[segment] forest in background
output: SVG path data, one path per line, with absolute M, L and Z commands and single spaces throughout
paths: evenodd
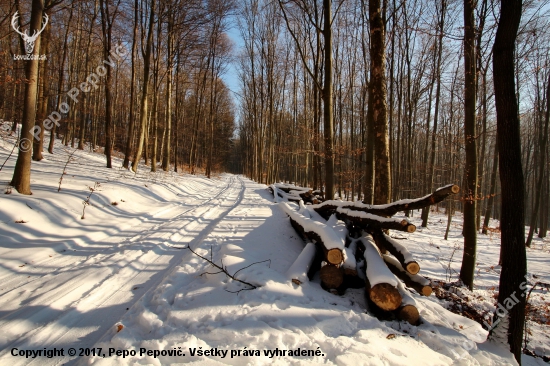
M 45 0 L 44 5 L 49 24 L 40 36 L 40 55 L 46 55 L 46 61 L 40 62 L 37 119 L 40 123 L 56 110 L 61 114 L 60 126 L 52 128 L 58 138 L 62 138 L 65 145 L 80 149 L 104 149 L 110 167 L 110 155 L 116 152 L 124 155 L 124 167 L 143 158 L 152 170 L 173 168 L 205 173 L 225 170 L 235 129 L 235 105 L 229 90 L 221 78 L 232 58 L 232 44 L 226 33 L 229 26 L 228 16 L 235 12 L 235 3 L 227 1 L 105 0 L 75 1 Z M 14 55 L 25 54 L 23 40 L 13 29 L 28 33 L 31 10 L 31 1 L 1 0 L 0 5 L 0 119 L 21 123 L 24 103 L 25 61 L 14 60 Z M 94 84 L 88 94 L 81 91 L 77 97 L 71 98 L 68 91 L 89 81 Z M 40 141 L 50 153 L 54 152 L 50 132 Z M 110 59 L 109 51 L 120 45 L 124 57 Z M 34 160 L 41 160 L 41 147 L 37 143 L 33 155 Z M 59 109 L 64 101 L 69 106 L 67 114 Z M 105 65 L 109 60 L 116 62 L 114 66 Z M 111 75 L 101 75 L 102 67 Z M 12 25 L 16 11 L 19 15 Z
M 421 0 L 321 0 L 232 1 L 212 0 L 107 0 L 73 1 L 55 0 L 1 1 L 0 8 L 0 117 L 4 129 L 18 136 L 12 150 L 19 147 L 11 185 L 24 196 L 31 194 L 31 160 L 43 160 L 45 151 L 54 154 L 54 136 L 73 149 L 89 149 L 105 153 L 107 168 L 113 168 L 112 156 L 123 158 L 122 167 L 136 172 L 142 159 L 153 171 L 174 169 L 210 177 L 216 171 L 243 173 L 263 184 L 284 180 L 323 191 L 326 199 L 360 200 L 367 204 L 386 204 L 392 201 L 420 197 L 445 184 L 454 183 L 462 188 L 462 196 L 445 207 L 450 218 L 455 208 L 463 212 L 464 248 L 460 280 L 472 290 L 475 270 L 477 231 L 487 232 L 490 216 L 501 221 L 501 277 L 498 300 L 501 304 L 518 287 L 526 273 L 525 245 L 529 246 L 536 230 L 542 239 L 547 234 L 550 182 L 548 171 L 548 128 L 550 116 L 549 24 L 549 1 Z M 504 328 L 513 354 L 519 359 L 526 301 L 513 308 Z M 235 101 L 223 79 L 231 63 L 236 61 L 241 88 Z M 242 38 L 242 48 L 236 51 L 227 33 L 236 26 Z M 423 226 L 428 225 L 428 209 L 422 211 Z M 525 243 L 525 223 L 531 227 Z
M 239 159 L 235 161 L 234 171 L 243 171 L 256 180 L 266 183 L 283 180 L 318 189 L 324 186 L 325 150 L 322 95 L 322 75 L 324 68 L 323 8 L 317 1 L 275 1 L 247 0 L 238 24 L 245 46 L 239 57 L 242 94 L 239 106 Z M 392 200 L 418 197 L 432 192 L 434 188 L 450 183 L 465 187 L 464 95 L 465 91 L 463 2 L 450 0 L 416 1 L 387 0 L 382 3 L 386 46 L 386 79 Z M 364 199 L 372 184 L 374 149 L 372 128 L 369 124 L 370 47 L 368 1 L 333 1 L 333 148 L 335 194 L 345 200 Z M 549 75 L 550 45 L 548 1 L 526 1 L 518 34 L 515 75 L 521 125 L 522 158 L 526 203 L 526 219 L 529 224 L 537 200 L 539 234 L 546 237 L 549 218 L 548 136 L 544 134 Z M 487 227 L 489 217 L 500 218 L 500 195 L 492 62 L 492 53 L 500 4 L 489 0 L 479 0 L 475 9 L 476 90 L 475 137 L 478 171 L 477 228 Z M 539 193 L 537 182 L 543 178 Z M 287 14 L 286 20 L 281 13 L 282 8 Z M 462 207 L 459 199 L 454 206 Z
M 51 128 L 66 145 L 84 150 L 86 142 L 91 149 L 102 148 L 109 163 L 112 152 L 124 155 L 124 167 L 142 158 L 154 172 L 157 168 L 206 173 L 229 170 L 265 183 L 286 180 L 321 190 L 326 184 L 326 149 L 323 95 L 325 52 L 323 4 L 311 0 L 281 1 L 247 0 L 241 3 L 217 0 L 101 0 L 79 1 L 45 0 L 44 6 L 50 22 L 40 37 L 41 54 L 48 56 L 40 64 L 36 122 L 41 124 L 53 111 L 61 112 L 60 126 Z M 423 1 L 386 0 L 381 3 L 385 37 L 387 116 L 392 200 L 417 197 L 449 182 L 464 186 L 465 143 L 464 132 L 464 61 L 462 1 L 445 0 Z M 371 200 L 374 189 L 374 130 L 369 122 L 370 42 L 368 2 L 364 0 L 332 2 L 332 150 L 334 191 L 340 198 Z M 549 196 L 548 147 L 544 133 L 549 71 L 549 1 L 528 1 L 524 4 L 516 55 L 516 89 L 519 97 L 527 224 L 531 224 L 532 212 L 537 209 L 536 231 L 544 238 L 548 227 Z M 478 178 L 477 227 L 487 227 L 481 216 L 500 218 L 498 166 L 495 110 L 491 60 L 500 4 L 490 0 L 479 0 L 475 8 L 476 91 L 475 136 Z M 24 41 L 14 30 L 27 31 L 31 10 L 30 1 L 0 0 L 0 119 L 19 123 L 23 118 L 25 62 L 13 57 L 24 52 Z M 126 53 L 105 76 L 97 75 L 98 67 L 104 67 L 110 49 L 121 44 Z M 234 97 L 222 78 L 231 63 L 236 63 L 241 90 Z M 53 154 L 53 141 L 47 129 L 42 128 L 43 139 L 34 142 L 33 160 L 41 160 L 43 148 Z M 91 91 L 72 99 L 67 92 L 87 81 L 96 81 Z M 242 48 L 236 48 L 227 33 L 232 27 L 242 36 Z M 64 101 L 69 107 L 67 114 L 59 109 Z M 453 206 L 462 208 L 460 199 Z

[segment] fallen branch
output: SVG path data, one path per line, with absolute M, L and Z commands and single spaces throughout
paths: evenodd
M 431 194 L 415 199 L 407 199 L 396 201 L 392 203 L 381 205 L 371 205 L 358 202 L 349 202 L 330 200 L 313 206 L 318 213 L 326 219 L 336 212 L 338 208 L 343 208 L 355 211 L 359 211 L 385 217 L 390 217 L 401 211 L 420 209 L 440 202 L 450 195 L 458 193 L 461 189 L 456 185 L 450 184 L 440 188 Z
M 223 260 L 221 260 L 221 266 L 214 263 L 212 259 L 208 259 L 200 255 L 191 248 L 189 244 L 186 248 L 190 250 L 192 253 L 206 261 L 219 270 L 220 271 L 212 273 L 206 272 L 202 274 L 214 274 L 223 273 L 227 276 L 233 280 L 241 283 L 245 285 L 249 286 L 249 288 L 244 288 L 237 291 L 230 291 L 226 289 L 224 290 L 231 293 L 238 293 L 244 290 L 250 290 L 257 289 L 259 286 L 254 285 L 248 282 L 236 278 L 237 273 L 256 264 L 267 262 L 269 261 L 271 263 L 270 259 L 253 263 L 238 270 L 232 275 L 228 272 L 226 267 L 223 264 Z M 212 247 L 210 253 L 212 258 Z

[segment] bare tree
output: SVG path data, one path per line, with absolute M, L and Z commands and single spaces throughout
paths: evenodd
M 500 178 L 502 187 L 501 246 L 502 269 L 500 277 L 498 302 L 502 304 L 521 289 L 521 284 L 525 282 L 526 268 L 526 261 L 524 217 L 524 197 L 523 174 L 521 159 L 520 123 L 518 116 L 518 103 L 516 95 L 514 55 L 516 39 L 522 12 L 522 0 L 502 0 L 501 5 L 501 11 L 499 23 L 493 48 L 493 72 L 496 104 Z M 517 361 L 521 366 L 522 343 L 526 300 L 525 296 L 518 296 L 516 304 L 501 318 L 495 313 L 494 322 L 500 321 L 497 327 L 493 329 L 491 337 L 496 340 L 509 345 L 511 351 Z

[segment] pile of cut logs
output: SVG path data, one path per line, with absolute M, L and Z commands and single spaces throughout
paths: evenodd
M 399 211 L 420 209 L 440 202 L 450 195 L 459 193 L 459 186 L 451 184 L 440 188 L 433 193 L 417 199 L 406 199 L 383 205 L 373 205 L 335 200 L 317 203 L 322 199 L 318 192 L 288 184 L 278 183 L 269 187 L 275 198 L 290 219 L 291 224 L 306 242 L 306 246 L 287 272 L 288 278 L 298 285 L 312 278 L 319 271 L 322 286 L 329 291 L 341 294 L 348 288 L 365 287 L 367 302 L 370 310 L 379 317 L 388 319 L 394 317 L 416 325 L 419 321 L 419 314 L 416 302 L 407 288 L 412 289 L 422 296 L 430 296 L 432 290 L 429 280 L 419 275 L 420 267 L 408 250 L 389 235 L 388 229 L 413 233 L 417 228 L 406 219 L 391 218 Z M 287 201 L 298 203 L 298 207 L 292 207 Z

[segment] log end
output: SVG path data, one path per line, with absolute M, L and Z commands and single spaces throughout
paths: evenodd
M 344 268 L 344 274 L 347 276 L 354 276 L 354 277 L 358 276 L 357 271 L 356 269 L 346 268 Z
M 421 289 L 421 294 L 425 296 L 430 296 L 432 293 L 432 288 L 429 286 L 423 286 L 422 291 Z
M 338 267 L 331 265 L 324 265 L 320 270 L 320 276 L 323 286 L 328 289 L 335 289 L 339 287 L 343 283 L 344 277 L 344 273 L 342 269 Z
M 343 255 L 341 250 L 337 248 L 332 248 L 334 249 L 329 249 L 326 254 L 326 256 L 327 262 L 333 265 L 338 265 L 342 263 L 343 259 Z
M 406 321 L 412 325 L 417 325 L 420 317 L 418 309 L 413 305 L 404 305 L 398 309 L 397 314 L 398 319 L 405 321 Z
M 420 267 L 418 263 L 416 261 L 412 261 L 412 262 L 407 263 L 405 267 L 406 267 L 407 272 L 413 275 L 415 275 L 420 272 Z
M 406 232 L 413 233 L 416 231 L 416 226 L 413 224 L 408 224 L 406 228 Z
M 401 304 L 402 298 L 398 290 L 393 286 L 387 283 L 381 283 L 372 287 L 369 292 L 370 299 L 379 307 L 383 310 L 388 311 L 392 311 L 398 308 Z
M 460 192 L 460 187 L 457 185 L 453 185 L 451 188 L 451 192 L 454 194 L 456 194 Z
M 301 285 L 302 282 L 300 280 L 296 279 L 292 279 L 292 282 L 297 285 Z

